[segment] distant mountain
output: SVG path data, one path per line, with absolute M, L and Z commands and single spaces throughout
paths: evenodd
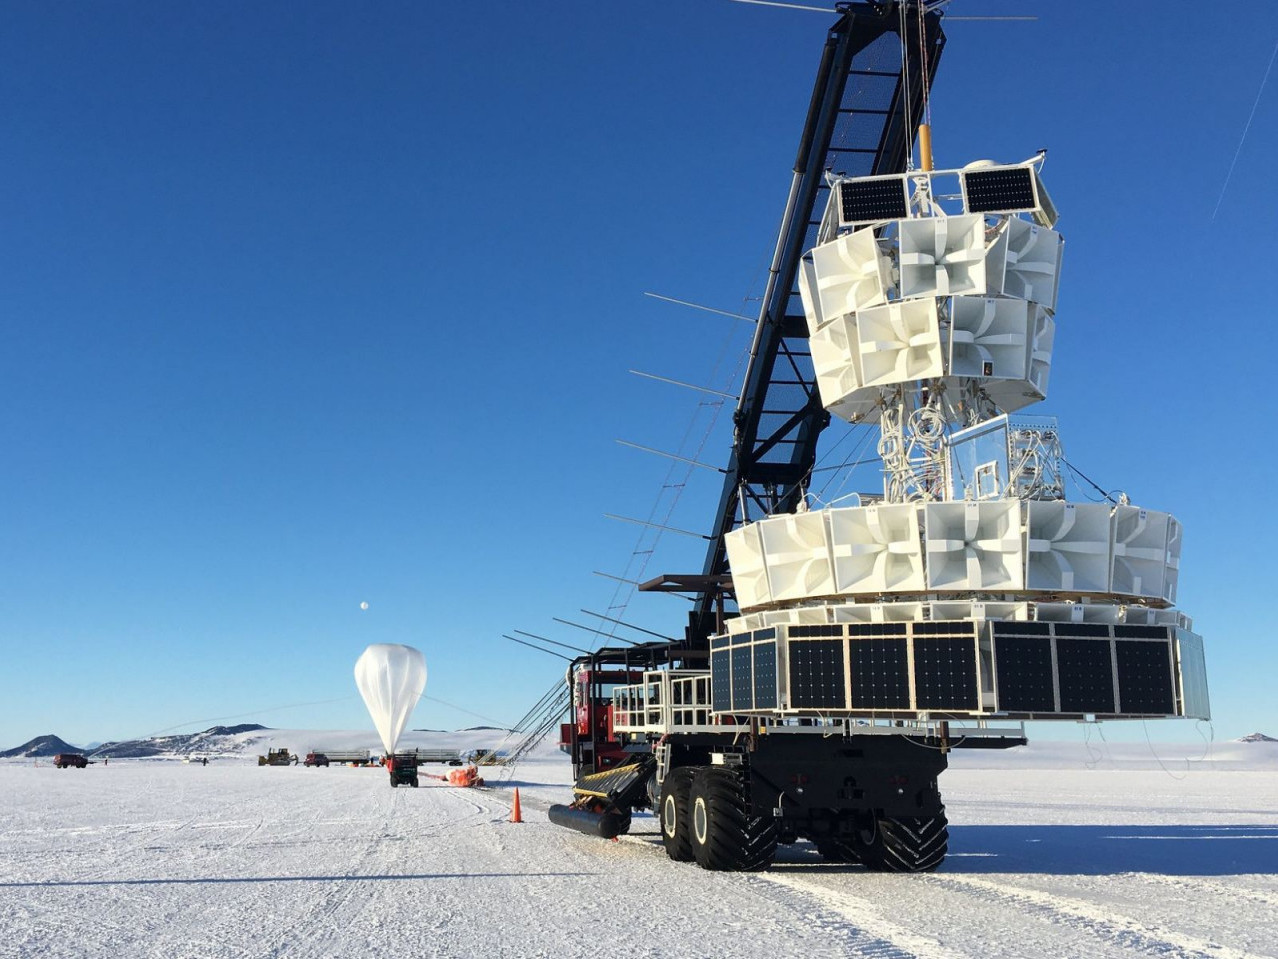
M 1241 737 L 1237 742 L 1278 742 L 1278 739 L 1269 736 L 1259 732 L 1257 732 Z
M 72 753 L 80 751 L 79 747 L 72 746 L 53 734 L 37 737 L 15 748 L 0 752 L 0 758 L 26 758 L 49 757 L 62 753 Z
M 261 731 L 269 728 L 258 724 L 242 724 L 233 726 L 216 726 L 197 733 L 152 737 L 138 740 L 103 743 L 93 751 L 92 756 L 102 758 L 141 758 L 166 754 L 183 756 L 192 754 L 224 751 L 227 745 L 226 740 L 239 734 Z

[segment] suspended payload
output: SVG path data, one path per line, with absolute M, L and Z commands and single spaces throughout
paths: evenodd
M 356 663 L 354 673 L 356 683 L 378 732 L 387 755 L 393 754 L 399 738 L 424 690 L 427 678 L 427 670 L 423 654 L 415 648 L 398 644 L 374 644 L 367 647 Z

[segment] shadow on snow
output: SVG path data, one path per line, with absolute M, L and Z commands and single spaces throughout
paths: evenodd
M 1063 875 L 1113 875 L 1136 872 L 1172 876 L 1207 876 L 1275 873 L 1278 869 L 1278 825 L 1162 825 L 950 825 L 949 854 L 939 872 L 953 874 L 1013 873 Z M 820 860 L 813 847 L 807 843 L 779 849 L 777 862 L 782 868 L 809 865 Z M 830 864 L 823 869 L 860 872 L 863 867 Z

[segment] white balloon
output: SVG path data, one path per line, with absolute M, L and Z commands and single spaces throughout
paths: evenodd
M 397 742 L 425 687 L 427 672 L 424 656 L 418 649 L 397 644 L 372 644 L 358 658 L 354 671 L 356 683 L 369 711 L 387 754 L 393 754 Z
M 366 610 L 370 607 L 367 601 L 362 601 L 360 604 L 360 610 Z

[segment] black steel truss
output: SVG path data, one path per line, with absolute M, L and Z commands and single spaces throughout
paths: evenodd
M 818 436 L 830 421 L 818 395 L 807 342 L 806 323 L 796 283 L 800 259 L 814 244 L 827 199 L 826 171 L 855 176 L 903 173 L 923 113 L 923 62 L 931 84 L 945 40 L 937 13 L 927 13 L 921 0 L 838 3 L 840 18 L 828 35 L 802 136 L 742 392 L 734 416 L 734 443 L 702 573 L 712 585 L 698 592 L 689 627 L 688 644 L 703 649 L 722 615 L 723 583 L 729 568 L 723 539 L 743 518 L 795 510 L 815 463 Z M 909 57 L 901 56 L 903 12 Z M 905 90 L 909 91 L 907 124 Z

